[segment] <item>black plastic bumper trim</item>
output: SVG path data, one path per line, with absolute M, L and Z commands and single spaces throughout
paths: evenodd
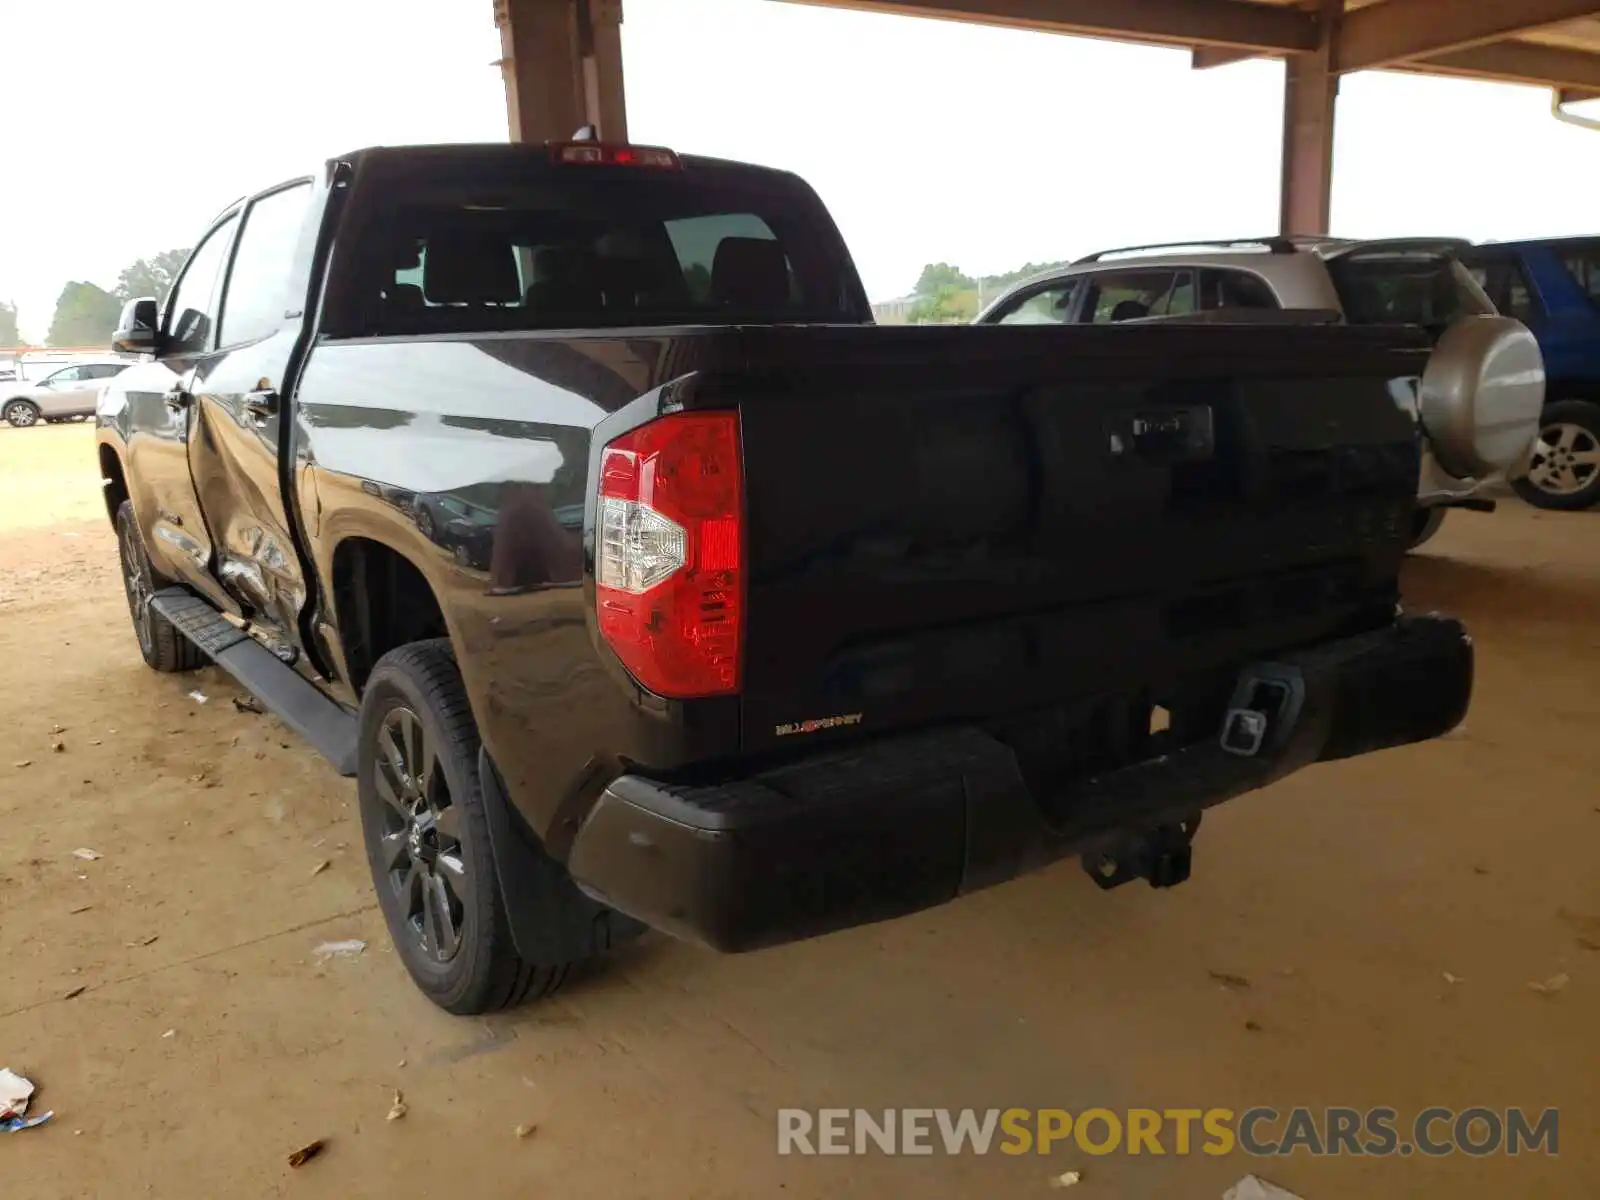
M 1230 708 L 1251 708 L 1269 696 L 1268 727 L 1255 754 L 1225 749 L 1221 735 L 1096 777 L 1064 782 L 1058 794 L 1042 798 L 1031 791 L 1011 749 L 982 729 L 963 727 L 869 741 L 746 778 L 709 786 L 669 785 L 626 774 L 608 785 L 574 838 L 567 867 L 590 894 L 654 927 L 731 952 L 776 944 L 926 908 L 1137 830 L 1183 819 L 1312 763 L 1437 737 L 1460 722 L 1470 698 L 1473 670 L 1472 642 L 1458 621 L 1431 616 L 1405 619 L 1377 632 L 1316 646 L 1241 668 Z

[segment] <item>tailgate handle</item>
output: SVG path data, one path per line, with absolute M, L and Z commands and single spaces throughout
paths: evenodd
M 1209 405 L 1144 409 L 1110 415 L 1105 424 L 1110 452 L 1114 458 L 1137 458 L 1145 461 L 1167 463 L 1205 461 L 1212 459 L 1215 445 L 1213 413 Z

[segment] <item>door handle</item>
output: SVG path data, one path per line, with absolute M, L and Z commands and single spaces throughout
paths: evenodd
M 163 395 L 164 403 L 170 410 L 180 411 L 187 407 L 192 401 L 192 395 L 180 386 L 176 386 Z
M 279 397 L 275 390 L 267 388 L 248 391 L 243 398 L 244 408 L 255 417 L 264 419 L 276 415 L 279 409 Z

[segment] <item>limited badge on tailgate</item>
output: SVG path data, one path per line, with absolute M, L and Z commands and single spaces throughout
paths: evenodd
M 1108 414 L 1105 419 L 1105 428 L 1112 457 L 1134 459 L 1155 463 L 1206 461 L 1212 458 L 1215 447 L 1213 413 L 1209 405 L 1155 408 Z

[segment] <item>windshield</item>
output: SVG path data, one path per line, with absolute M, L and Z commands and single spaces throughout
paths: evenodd
M 783 177 L 741 179 L 733 172 L 687 168 L 681 173 L 567 167 L 524 171 L 522 179 L 409 181 L 404 189 L 387 188 L 357 226 L 366 232 L 354 266 L 360 277 L 353 291 L 353 333 L 380 334 L 694 324 L 861 322 L 854 271 L 827 215 L 803 185 L 782 186 Z
M 1439 330 L 1465 314 L 1493 314 L 1495 308 L 1456 259 L 1432 255 L 1395 253 L 1364 255 L 1356 253 L 1330 259 L 1328 267 L 1349 324 L 1411 324 Z

